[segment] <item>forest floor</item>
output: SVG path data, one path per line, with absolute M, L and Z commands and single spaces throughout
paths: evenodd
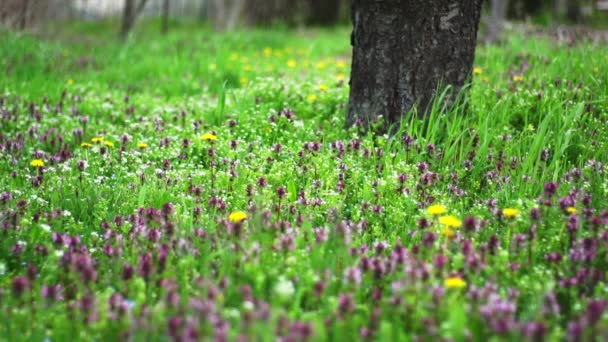
M 447 110 L 438 104 L 430 114 L 430 125 L 408 118 L 391 137 L 344 129 L 350 62 L 349 30 L 261 30 L 220 34 L 186 25 L 176 27 L 165 38 L 145 22 L 128 42 L 120 43 L 108 25 L 86 23 L 68 26 L 62 39 L 51 40 L 0 31 L 0 336 L 7 340 L 177 340 L 249 338 L 263 340 L 432 340 L 445 339 L 548 340 L 608 338 L 606 270 L 608 259 L 608 48 L 587 42 L 567 44 L 510 32 L 503 44 L 479 46 L 466 106 Z

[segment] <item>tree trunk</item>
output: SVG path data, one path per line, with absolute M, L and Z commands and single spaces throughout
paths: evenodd
M 567 10 L 566 12 L 568 20 L 573 23 L 579 23 L 581 18 L 581 14 L 580 5 L 578 0 L 568 0 L 567 3 Z
M 122 24 L 121 33 L 121 37 L 125 40 L 132 28 L 133 23 L 134 19 L 135 5 L 135 0 L 125 0 L 123 12 Z
M 120 34 L 123 39 L 126 39 L 134 26 L 137 17 L 143 10 L 147 1 L 148 0 L 140 0 L 136 5 L 136 0 L 125 0 L 124 4 L 123 15 L 122 21 L 121 34 Z
M 170 0 L 163 0 L 162 14 L 161 31 L 162 34 L 168 34 L 169 24 L 170 4 Z
M 26 28 L 27 24 L 27 19 L 29 8 L 29 0 L 23 0 L 22 4 L 21 13 L 19 19 L 19 28 L 20 30 L 24 30 Z
M 335 25 L 339 20 L 340 16 L 341 0 L 307 0 L 310 13 L 309 12 L 307 23 L 314 25 Z
M 488 20 L 487 31 L 487 37 L 486 41 L 493 43 L 500 41 L 504 27 L 507 12 L 508 4 L 508 0 L 491 0 L 491 14 Z
M 347 127 L 357 123 L 367 126 L 376 115 L 382 115 L 385 123 L 385 129 L 400 122 L 401 118 L 417 105 L 419 118 L 423 118 L 426 110 L 433 100 L 437 90 L 442 85 L 452 85 L 454 93 L 459 91 L 469 77 L 474 58 L 478 26 L 480 18 L 482 0 L 389 0 L 381 1 L 353 0 L 352 5 L 353 30 L 351 40 L 353 47 L 353 54 L 348 111 L 346 122 Z

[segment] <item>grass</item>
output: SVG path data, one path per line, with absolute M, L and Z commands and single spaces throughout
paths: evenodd
M 513 33 L 503 45 L 479 46 L 476 61 L 477 70 L 465 105 L 448 111 L 438 103 L 431 112 L 429 125 L 407 118 L 394 136 L 370 135 L 343 128 L 348 91 L 349 31 L 345 28 L 329 30 L 262 30 L 221 34 L 185 24 L 161 38 L 152 23 L 145 23 L 126 44 L 116 40 L 111 22 L 57 25 L 59 40 L 5 32 L 0 33 L 0 195 L 0 261 L 1 337 L 8 340 L 81 340 L 223 338 L 342 340 L 455 339 L 496 340 L 588 338 L 608 335 L 605 271 L 608 266 L 607 224 L 608 90 L 607 48 L 584 43 L 568 48 L 543 39 L 526 39 Z M 431 215 L 426 209 L 435 203 L 446 207 L 445 214 Z M 230 222 L 229 215 L 238 210 L 247 214 L 245 221 Z M 218 140 L 204 140 L 203 134 L 214 135 Z M 45 167 L 30 165 L 39 158 Z M 448 214 L 457 220 L 439 219 Z

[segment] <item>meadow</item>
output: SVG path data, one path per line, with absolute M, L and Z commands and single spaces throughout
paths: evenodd
M 152 23 L 144 23 L 127 43 L 118 41 L 110 22 L 61 25 L 59 39 L 0 31 L 0 305 L 0 339 L 13 341 L 116 340 L 278 340 L 282 341 L 365 340 L 543 341 L 608 339 L 608 166 L 608 48 L 582 41 L 568 47 L 545 37 L 528 38 L 515 28 L 502 45 L 479 45 L 468 96 L 461 106 L 447 108 L 437 101 L 426 124 L 408 115 L 399 129 L 387 134 L 364 133 L 361 127 L 344 129 L 350 67 L 349 28 L 292 31 L 281 29 L 217 33 L 184 23 L 162 38 Z

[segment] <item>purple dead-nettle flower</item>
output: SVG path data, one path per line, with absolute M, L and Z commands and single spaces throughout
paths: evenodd
M 360 268 L 355 266 L 351 267 L 345 268 L 344 273 L 344 282 L 355 285 L 357 285 L 361 284 L 362 280 L 362 273 Z
M 329 229 L 325 227 L 315 227 L 317 228 L 312 228 L 312 231 L 314 236 L 317 243 L 321 243 L 327 241 L 328 239 L 329 233 Z
M 338 316 L 342 318 L 343 318 L 355 309 L 355 303 L 352 294 L 348 293 L 346 294 L 342 293 L 339 295 L 338 304 Z
M 12 283 L 12 289 L 13 293 L 16 297 L 20 297 L 30 286 L 29 282 L 26 277 L 21 276 L 17 276 L 13 278 Z

